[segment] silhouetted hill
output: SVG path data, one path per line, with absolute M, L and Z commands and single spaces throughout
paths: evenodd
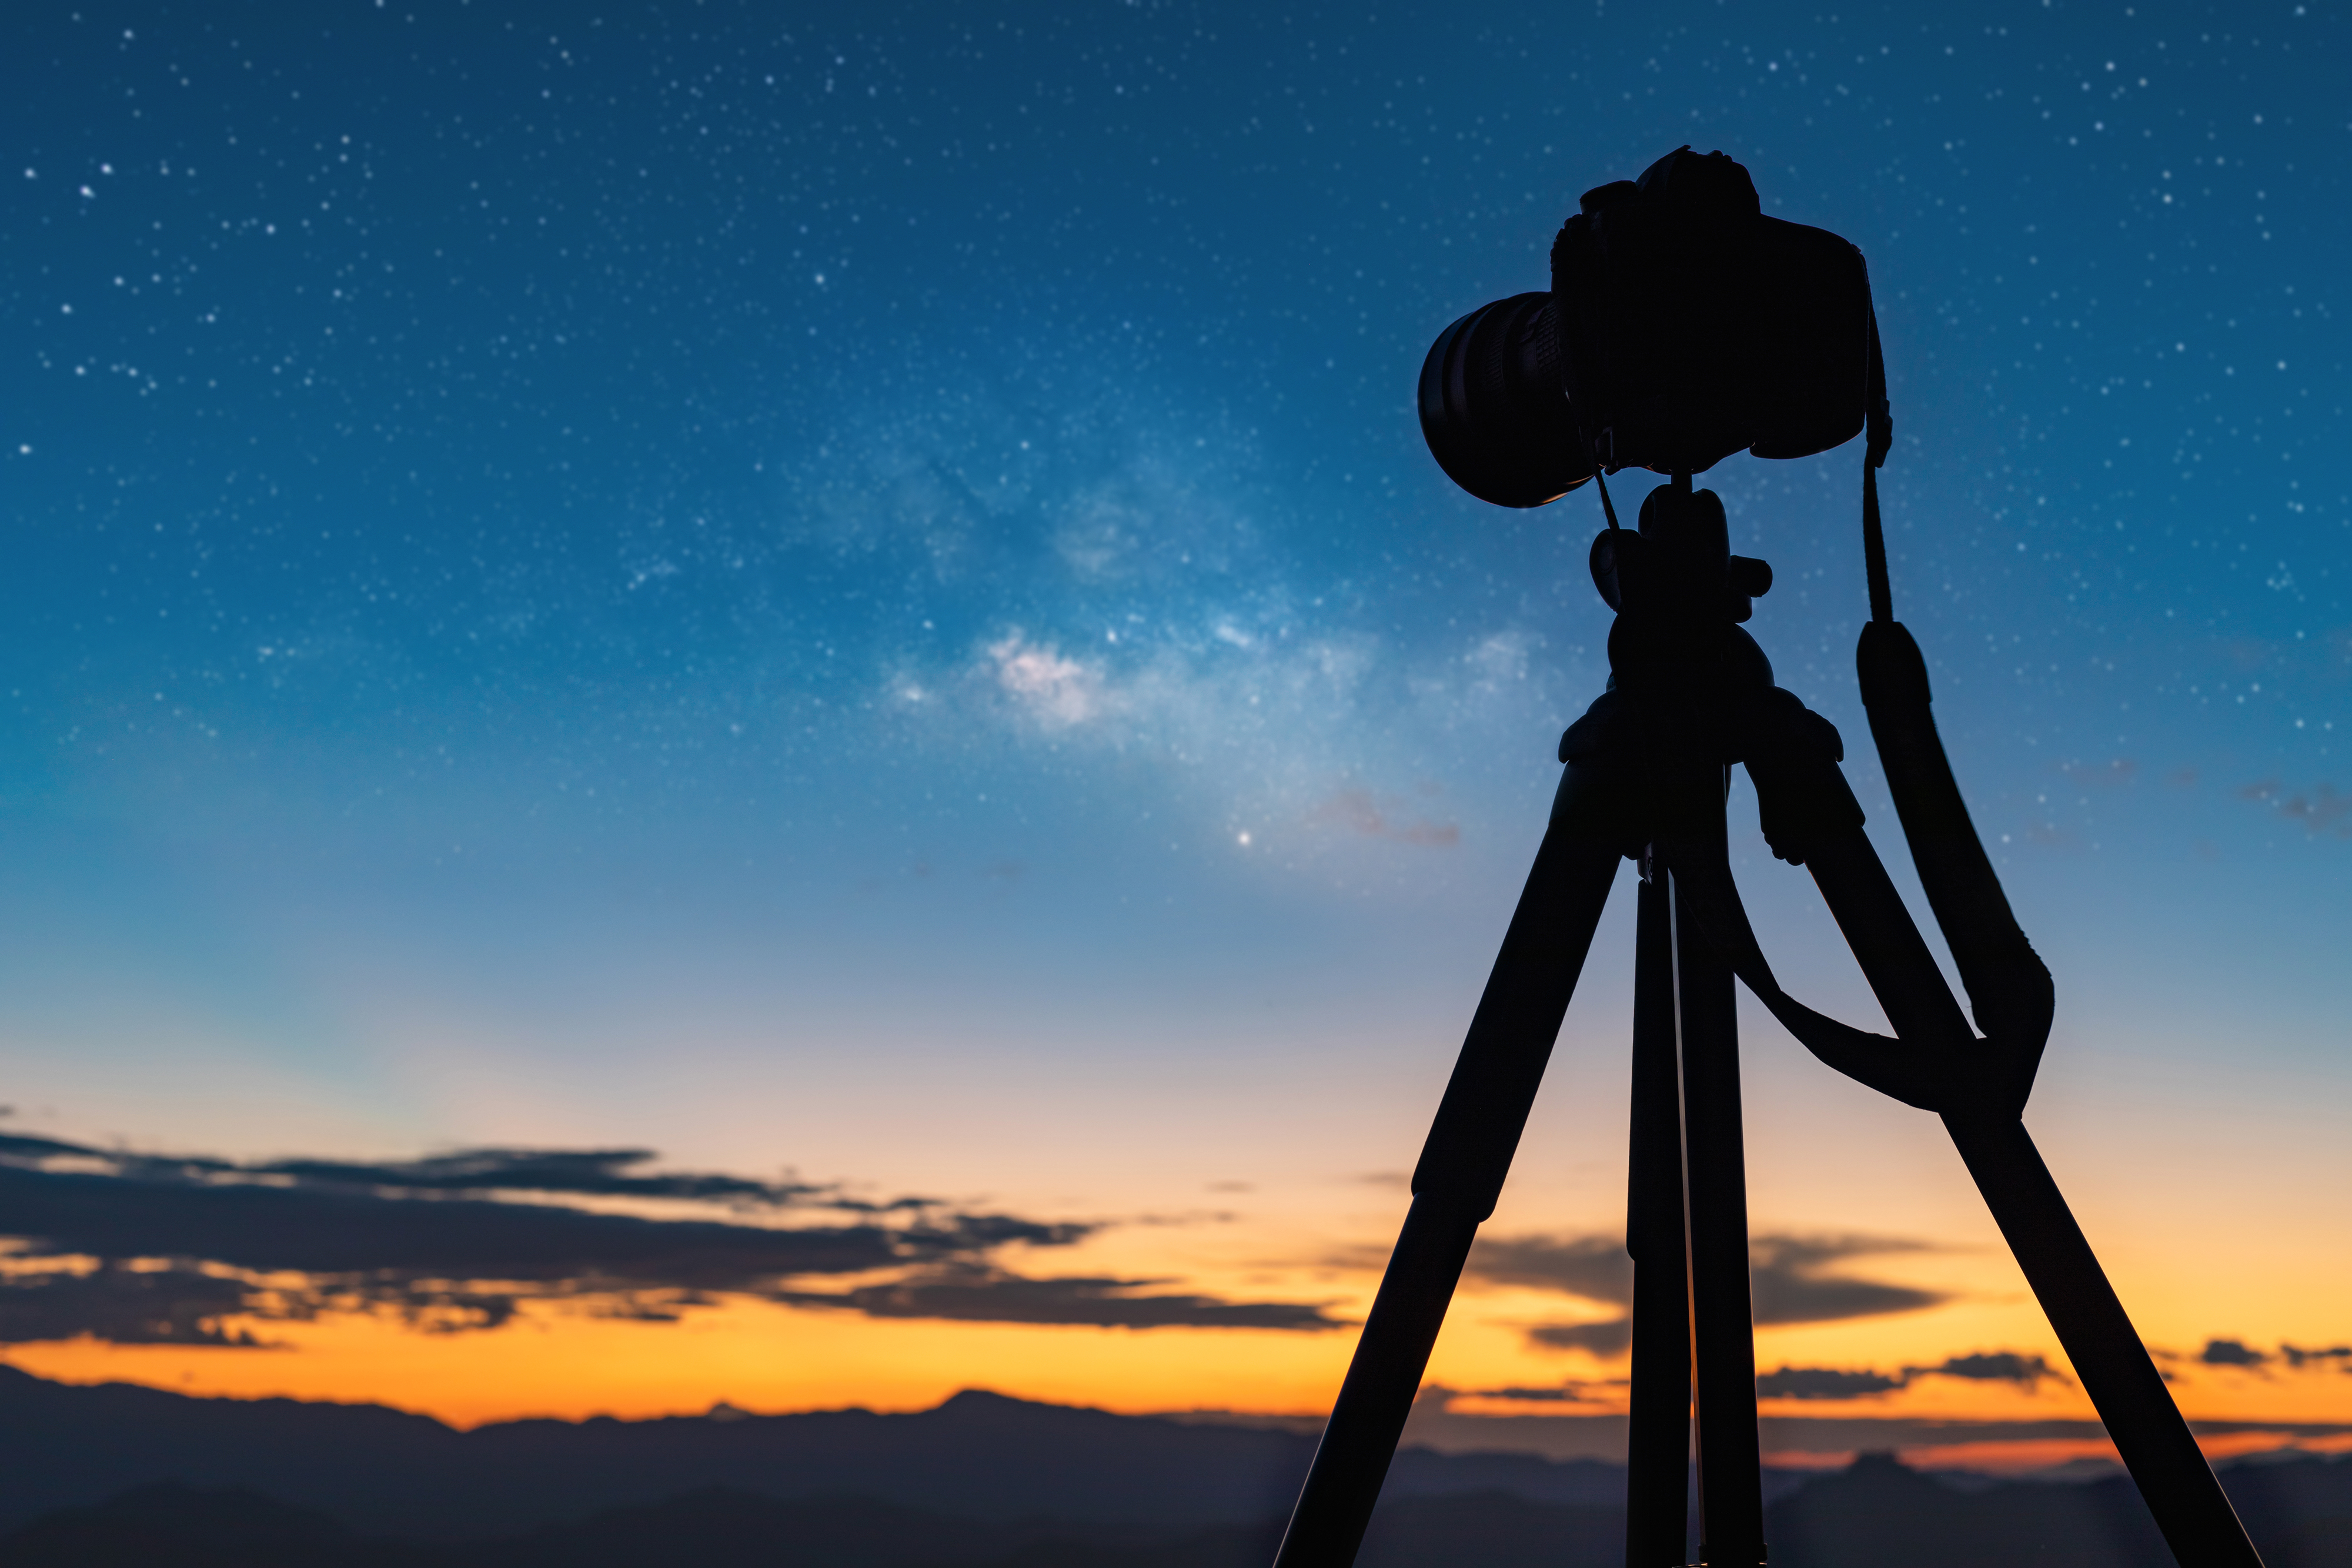
M 365 1538 L 324 1517 L 247 1492 L 163 1486 L 140 1489 L 97 1506 L 57 1511 L 0 1540 L 0 1560 L 14 1568 L 635 1568 L 650 1562 L 717 1568 L 1265 1568 L 1280 1536 L 1280 1518 L 1202 1529 L 1053 1520 L 981 1521 L 851 1497 L 792 1501 L 713 1488 L 495 1541 L 419 1543 Z M 1777 1568 L 1980 1568 L 1989 1563 L 2063 1563 L 2080 1568 L 2168 1568 L 2170 1559 L 2126 1483 L 2115 1478 L 2088 1483 L 2006 1482 L 1960 1490 L 1877 1455 L 1808 1483 L 1768 1509 L 1768 1531 Z M 1379 1510 L 1359 1560 L 1363 1568 L 1612 1568 L 1622 1558 L 1622 1517 L 1614 1507 L 1552 1504 L 1492 1492 L 1389 1500 Z M 2270 1568 L 2352 1568 L 2352 1466 L 2307 1459 L 2265 1466 L 2242 1500 Z
M 1386 1506 L 1376 1514 L 1358 1560 L 1362 1568 L 1417 1568 L 1442 1563 L 1453 1568 L 1620 1568 L 1625 1556 L 1622 1506 L 1552 1506 L 1500 1492 L 1453 1497 L 1412 1499 Z M 1272 1561 L 1270 1553 L 1249 1565 L 1257 1568 Z
M 1879 1568 L 1892 1561 L 1925 1568 L 1994 1563 L 2063 1563 L 2072 1568 L 2170 1568 L 2173 1561 L 2130 1480 L 2118 1475 L 2084 1482 L 2010 1481 L 1953 1489 L 1882 1455 L 1866 1455 L 1843 1472 L 1818 1479 L 1768 1509 L 1767 1521 L 1773 1562 L 1783 1568 Z M 2290 1454 L 2223 1466 L 2221 1479 L 2269 1568 L 2352 1568 L 2352 1460 Z
M 2129 1481 L 2116 1477 L 2085 1484 L 2013 1482 L 1963 1493 L 1899 1464 L 1889 1455 L 1864 1455 L 1844 1472 L 1821 1478 L 1768 1510 L 1768 1535 L 1774 1561 L 1816 1568 L 1882 1568 L 1890 1562 L 1932 1565 L 1973 1563 L 2045 1563 L 2082 1568 L 2168 1568 L 2172 1558 Z
M 578 1523 L 551 1527 L 507 1542 L 426 1548 L 418 1562 L 435 1568 L 635 1568 L 646 1563 L 689 1563 L 698 1568 L 768 1568 L 784 1561 L 801 1568 L 989 1568 L 1023 1552 L 1068 1543 L 1116 1552 L 1160 1543 L 1168 1531 L 1073 1524 L 1041 1519 L 1008 1523 L 971 1520 L 846 1496 L 792 1503 L 714 1487 L 649 1505 L 609 1511 Z
M 782 1416 L 500 1423 L 461 1433 L 432 1419 L 374 1406 L 193 1397 L 131 1385 L 69 1386 L 0 1365 L 0 1428 L 22 1442 L 0 1472 L 0 1531 L 45 1512 L 167 1480 L 199 1489 L 249 1488 L 368 1531 L 423 1540 L 499 1537 L 715 1487 L 784 1500 L 849 1494 L 976 1520 L 1007 1521 L 1030 1517 L 1186 1529 L 1249 1524 L 1285 1514 L 1312 1455 L 1314 1438 L 1285 1431 L 1121 1416 L 965 1392 L 932 1410 L 898 1416 L 850 1410 Z M 1609 1504 L 1622 1496 L 1622 1469 L 1598 1461 L 1555 1461 L 1517 1454 L 1450 1456 L 1414 1448 L 1399 1455 L 1387 1494 L 1398 1498 L 1499 1490 L 1540 1501 Z
M 1295 1433 L 1072 1409 L 968 1392 L 930 1411 L 891 1416 L 853 1410 L 766 1417 L 514 1422 L 462 1434 L 432 1420 L 374 1407 L 194 1398 L 130 1385 L 74 1388 L 0 1367 L 0 1427 L 10 1438 L 0 1471 L 0 1563 L 156 1568 L 600 1568 L 656 1561 L 728 1568 L 1264 1568 L 1313 1446 Z M 2163 1568 L 2170 1561 L 2129 1481 L 1973 1481 L 1958 1486 L 1873 1455 L 1843 1471 L 1796 1482 L 1781 1472 L 1766 1521 L 1776 1568 L 1975 1568 L 1986 1563 L 2064 1563 L 2072 1568 Z M 1400 1456 L 1360 1561 L 1368 1568 L 1443 1562 L 1458 1568 L 1614 1563 L 1622 1554 L 1622 1469 L 1601 1463 L 1410 1450 Z M 2352 1568 L 2352 1459 L 2281 1455 L 2226 1468 L 2222 1477 L 2271 1568 Z
M 412 1568 L 415 1548 L 365 1541 L 333 1521 L 241 1489 L 202 1490 L 164 1483 L 134 1490 L 99 1505 L 58 1511 L 0 1539 L 0 1560 L 12 1568 L 322 1568 L 331 1563 L 354 1568 Z
M 1008 1523 L 977 1521 L 851 1498 L 793 1503 L 714 1489 L 498 1542 L 425 1544 L 363 1538 L 322 1517 L 239 1490 L 199 1490 L 169 1485 L 141 1489 L 92 1507 L 58 1511 L 0 1540 L 0 1559 L 14 1568 L 639 1568 L 647 1563 L 688 1563 L 698 1568 L 1265 1568 L 1280 1537 L 1279 1521 L 1187 1531 L 1036 1520 Z M 1547 1505 L 1493 1492 L 1468 1497 L 1410 1500 L 1383 1509 L 1364 1543 L 1362 1568 L 1414 1568 L 1437 1561 L 1465 1568 L 1504 1568 L 1539 1561 L 1557 1568 L 1612 1568 L 1622 1558 L 1622 1534 L 1614 1510 Z
M 2352 1568 L 2352 1519 L 2338 1518 L 2316 1521 L 2297 1529 L 2274 1542 L 2267 1551 L 2268 1568 Z
M 2221 1475 L 2240 1515 L 2263 1549 L 2270 1568 L 2352 1568 L 2352 1455 L 2327 1459 L 2307 1456 L 2265 1457 L 2226 1468 Z

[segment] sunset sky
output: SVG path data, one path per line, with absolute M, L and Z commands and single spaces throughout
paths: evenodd
M 2352 1443 L 2352 486 L 2346 483 L 2352 58 L 2336 5 L 1465 6 L 559 5 L 368 0 L 233 6 L 25 2 L 0 19 L 0 503 L 11 544 L 0 609 L 0 1357 L 45 1376 L 400 1405 L 452 1419 L 932 1404 L 962 1386 L 1113 1408 L 1314 1416 L 1328 1406 L 1400 1218 L 1411 1165 L 1544 823 L 1559 733 L 1601 689 L 1609 619 L 1585 572 L 1597 499 L 1505 513 L 1452 488 L 1414 426 L 1412 383 L 1432 337 L 1484 300 L 1533 287 L 1576 195 L 1686 142 L 1742 160 L 1772 214 L 1840 232 L 1870 257 L 1898 436 L 1885 478 L 1895 607 L 1927 653 L 1945 743 L 2060 1007 L 2028 1121 L 2131 1312 L 2215 1449 Z M 2103 1452 L 2087 1403 L 1935 1120 L 1829 1073 L 1743 997 L 1748 1155 L 1768 1448 L 1806 1463 L 1870 1447 L 2011 1466 Z M 1632 875 L 1623 872 L 1513 1177 L 1433 1360 L 1415 1433 L 1443 1444 L 1607 1454 L 1620 1429 Z M 1732 457 L 1704 477 L 1779 582 L 1750 624 L 1787 687 L 1839 725 L 1875 841 L 1926 920 L 1857 702 L 1859 444 L 1795 463 Z M 1880 1017 L 1809 882 L 1764 851 L 1744 776 L 1732 792 L 1734 853 L 1759 932 L 1790 991 L 1864 1028 Z

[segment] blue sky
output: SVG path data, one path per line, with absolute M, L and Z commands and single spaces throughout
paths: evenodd
M 20 1130 L 242 1155 L 383 1155 L 469 1144 L 648 1145 L 692 1164 L 1017 1197 L 1035 1208 L 1166 1205 L 1214 1181 L 1405 1165 L 1539 833 L 1558 732 L 1600 688 L 1607 618 L 1584 573 L 1593 500 L 1507 515 L 1452 490 L 1420 443 L 1411 388 L 1430 338 L 1475 304 L 1532 287 L 1575 195 L 1687 141 L 1744 161 L 1771 213 L 1845 234 L 1871 258 L 1898 435 L 1885 479 L 1896 608 L 1928 652 L 1946 744 L 2062 1000 L 2042 1102 L 2147 1156 L 2189 1124 L 2245 1125 L 2206 1177 L 2231 1203 L 2333 1179 L 2334 1166 L 2248 1171 L 2263 1126 L 2344 1104 L 2352 499 L 2328 460 L 2347 437 L 2345 25 L 2333 6 L 1349 8 L 564 6 L 395 2 L 294 6 L 22 5 L 7 20 L 0 490 L 12 538 L 0 741 L 0 1054 Z M 1753 624 L 1785 685 L 1839 724 L 1883 852 L 1902 862 L 1853 691 L 1859 451 L 1715 469 L 1738 548 L 1779 573 Z M 1864 1022 L 1870 1004 L 1808 885 L 1748 844 L 1748 901 L 1791 988 Z M 1569 1066 L 1559 1135 L 1602 1140 L 1548 1223 L 1605 1223 L 1613 1080 Z M 1751 1098 L 1845 1106 L 1756 1014 Z M 1624 932 L 1605 938 L 1570 1035 L 1619 1051 Z M 1790 1208 L 1828 1226 L 1838 1180 L 1790 1177 Z M 1755 1134 L 1759 1193 L 1806 1159 Z M 1375 1235 L 1388 1220 L 1302 1197 L 1292 1207 Z

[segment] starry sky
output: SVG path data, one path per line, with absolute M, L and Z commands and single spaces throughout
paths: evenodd
M 1349 6 L 550 5 L 377 0 L 233 6 L 23 3 L 0 22 L 0 485 L 11 562 L 0 578 L 0 1157 L 26 1182 L 0 1301 L 9 1359 L 51 1375 L 397 1402 L 453 1417 L 930 1402 L 964 1385 L 1120 1407 L 1312 1412 L 1328 1403 L 1402 1207 L 1409 1166 L 1544 821 L 1559 732 L 1601 688 L 1609 618 L 1585 572 L 1595 498 L 1505 513 L 1452 488 L 1414 426 L 1413 378 L 1436 331 L 1486 299 L 1534 287 L 1576 194 L 1687 142 L 1744 162 L 1769 213 L 1844 234 L 1870 257 L 1898 437 L 1884 478 L 1896 610 L 1927 650 L 1946 745 L 2021 921 L 2058 978 L 2059 1019 L 2029 1120 L 2189 1411 L 2252 1443 L 2352 1423 L 2347 1300 L 2352 820 L 2352 486 L 2326 461 L 2347 441 L 2347 28 L 2334 5 Z M 1806 1420 L 1966 1421 L 2046 1457 L 2097 1448 L 2062 1358 L 1933 1121 L 1830 1076 L 1754 1008 L 1743 1015 L 1759 1305 L 1759 1361 L 1791 1451 Z M 1623 880 L 1484 1258 L 1432 1366 L 1431 1419 L 1606 1431 L 1625 1364 L 1615 1350 L 1632 901 Z M 1850 653 L 1863 619 L 1857 444 L 1794 463 L 1732 457 L 1704 477 L 1778 581 L 1750 624 L 1790 688 L 1840 726 L 1876 841 L 1924 915 L 1862 722 Z M 1744 779 L 1731 810 L 1748 904 L 1789 988 L 1868 1028 L 1877 1014 L 1807 881 L 1764 852 Z M 509 1232 L 522 1210 L 573 1225 L 726 1227 L 724 1267 L 648 1261 L 651 1231 Z M 58 1182 L 94 1184 L 107 1223 L 47 1217 Z M 289 1240 L 327 1213 L 382 1251 Z

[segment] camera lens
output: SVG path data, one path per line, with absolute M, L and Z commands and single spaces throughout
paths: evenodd
M 1549 294 L 1538 291 L 1496 301 L 1456 320 L 1436 339 L 1424 362 L 1419 383 L 1419 412 L 1424 437 L 1438 464 L 1456 485 L 1484 501 L 1510 507 L 1534 507 L 1553 500 L 1591 477 L 1594 464 L 1581 449 L 1560 384 Z

